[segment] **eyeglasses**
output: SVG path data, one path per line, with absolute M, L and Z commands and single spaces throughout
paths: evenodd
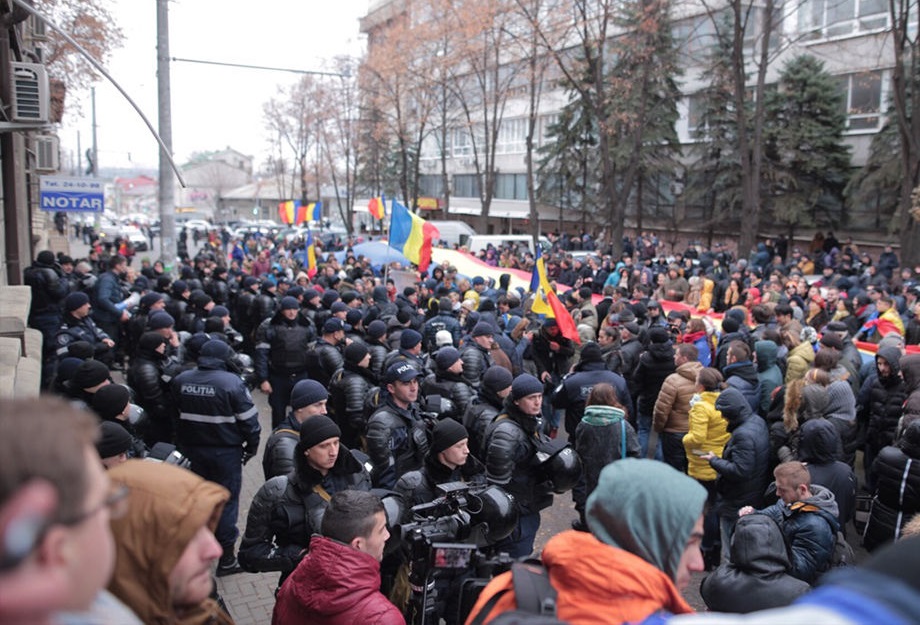
M 128 508 L 128 497 L 131 491 L 129 487 L 125 485 L 118 485 L 113 487 L 111 491 L 99 505 L 87 511 L 70 518 L 64 519 L 58 522 L 62 525 L 73 527 L 81 524 L 85 521 L 94 516 L 103 510 L 108 508 L 110 515 L 110 519 L 117 519 L 123 517 Z

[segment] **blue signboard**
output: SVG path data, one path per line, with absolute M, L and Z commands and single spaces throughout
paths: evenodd
M 83 212 L 103 212 L 105 205 L 105 196 L 104 191 L 105 181 L 97 179 L 87 178 L 50 176 L 42 176 L 40 180 L 40 209 L 44 211 Z

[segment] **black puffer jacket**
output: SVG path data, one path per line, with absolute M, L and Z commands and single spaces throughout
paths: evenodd
M 418 407 L 415 403 L 404 409 L 396 405 L 387 393 L 383 405 L 374 412 L 368 420 L 367 437 L 367 450 L 373 465 L 372 480 L 375 487 L 391 489 L 395 486 L 396 480 L 407 472 L 420 468 L 429 448 L 429 441 L 426 425 L 418 414 Z
M 463 417 L 462 421 L 469 434 L 469 447 L 472 453 L 481 458 L 485 457 L 483 446 L 485 438 L 485 433 L 489 425 L 502 410 L 503 406 L 503 399 L 498 397 L 494 392 L 483 385 L 479 388 L 478 398 L 471 403 Z
M 448 407 L 442 400 L 442 407 L 448 408 L 439 413 L 440 418 L 451 417 L 460 422 L 474 396 L 474 391 L 463 375 L 442 370 L 435 364 L 435 372 L 425 377 L 420 386 L 420 392 L 427 398 L 437 394 L 450 402 Z
M 138 353 L 131 363 L 126 374 L 126 382 L 134 392 L 134 400 L 146 413 L 156 437 L 172 430 L 174 421 L 177 416 L 176 408 L 169 386 L 173 374 L 177 373 L 179 367 L 167 357 L 149 349 L 138 348 Z M 160 442 L 149 437 L 145 437 L 148 444 Z
M 761 385 L 756 366 L 750 361 L 736 362 L 725 366 L 723 370 L 726 385 L 735 388 L 741 392 L 747 400 L 753 411 L 756 415 L 759 411 L 761 399 Z
M 875 357 L 877 363 L 880 358 L 886 361 L 890 367 L 890 374 L 884 378 L 878 375 L 868 377 L 860 390 L 858 401 L 858 419 L 867 424 L 866 433 L 866 442 L 877 450 L 893 443 L 896 430 L 907 394 L 903 380 L 900 375 L 900 350 L 893 347 L 881 347 Z
M 370 490 L 370 479 L 362 463 L 346 447 L 340 447 L 339 454 L 332 469 L 324 476 L 309 465 L 305 459 L 298 459 L 296 470 L 289 475 L 275 477 L 267 481 L 255 495 L 249 510 L 245 532 L 239 550 L 239 562 L 248 572 L 281 571 L 283 580 L 294 569 L 307 550 L 311 535 L 318 532 L 327 504 L 327 499 L 313 489 L 318 486 L 329 495 L 345 490 Z
M 747 613 L 790 605 L 796 598 L 812 589 L 809 584 L 789 575 L 790 563 L 783 534 L 775 521 L 763 514 L 751 514 L 739 519 L 735 527 L 731 541 L 730 562 L 723 564 L 703 580 L 700 589 L 701 596 L 711 611 L 733 613 Z
M 263 288 L 261 292 L 255 296 L 250 306 L 249 313 L 250 324 L 253 328 L 257 328 L 264 320 L 272 317 L 275 313 L 277 301 L 276 297 L 267 289 Z
M 335 374 L 329 388 L 329 413 L 342 430 L 343 439 L 352 446 L 356 446 L 356 442 L 360 437 L 365 435 L 367 427 L 367 415 L 365 409 L 368 392 L 377 385 L 377 378 L 371 370 L 346 361 L 343 366 L 343 370 Z
M 674 350 L 672 343 L 651 343 L 646 351 L 640 355 L 638 364 L 633 375 L 636 395 L 635 400 L 637 416 L 652 417 L 655 403 L 665 379 L 675 371 Z
M 877 477 L 877 486 L 868 523 L 864 535 L 864 546 L 871 551 L 886 543 L 900 538 L 902 528 L 912 517 L 920 511 L 920 420 L 914 420 L 906 429 L 896 446 L 888 446 L 881 450 L 873 465 L 873 469 Z
M 790 562 L 782 532 L 774 520 L 764 514 L 750 514 L 739 519 L 732 537 L 730 562 L 722 565 L 705 578 L 700 586 L 700 593 L 708 608 L 715 612 L 726 612 L 741 614 L 785 606 L 812 589 L 808 584 L 789 575 Z
M 485 462 L 488 482 L 497 485 L 514 497 L 521 514 L 535 513 L 552 505 L 553 499 L 551 486 L 542 474 L 537 457 L 538 441 L 545 443 L 549 440 L 542 432 L 543 424 L 540 418 L 523 414 L 511 400 L 510 394 L 504 404 L 504 411 L 488 426 L 485 436 Z
M 23 283 L 31 288 L 32 294 L 29 316 L 30 322 L 37 315 L 59 315 L 63 312 L 61 306 L 62 300 L 68 295 L 69 287 L 67 280 L 63 279 L 61 269 L 55 264 L 49 265 L 36 261 L 23 271 Z
M 271 433 L 265 445 L 262 462 L 264 477 L 266 481 L 278 476 L 285 476 L 292 472 L 295 467 L 294 449 L 299 441 L 301 423 L 296 420 L 291 412 L 284 419 Z
M 486 483 L 485 466 L 471 454 L 463 466 L 451 469 L 441 463 L 429 453 L 420 469 L 406 473 L 397 482 L 394 490 L 401 495 L 405 504 L 405 511 L 404 522 L 412 519 L 411 508 L 417 505 L 430 502 L 437 498 L 437 485 L 460 481 L 475 485 L 482 485 Z
M 370 369 L 379 380 L 384 370 L 383 365 L 389 352 L 388 346 L 379 340 L 368 337 L 366 343 L 371 356 Z
M 723 457 L 710 459 L 709 464 L 718 473 L 717 484 L 718 500 L 716 508 L 720 516 L 735 517 L 739 509 L 745 506 L 761 507 L 765 488 L 769 480 L 770 441 L 767 427 L 763 419 L 753 413 L 747 401 L 740 392 L 732 388 L 726 388 L 716 401 L 715 408 L 720 411 L 728 423 L 728 430 L 731 436 L 723 451 Z
M 216 305 L 222 305 L 226 306 L 229 301 L 230 295 L 230 289 L 226 280 L 222 278 L 212 278 L 205 286 L 205 291 L 212 299 Z
M 314 348 L 322 371 L 313 372 L 314 378 L 324 386 L 328 387 L 333 375 L 344 366 L 344 358 L 343 353 L 344 345 L 334 345 L 330 343 L 323 338 L 319 338 L 314 344 Z
M 804 423 L 800 428 L 801 432 L 798 453 L 798 459 L 807 465 L 812 483 L 825 487 L 833 493 L 838 507 L 838 522 L 843 529 L 854 515 L 857 479 L 851 467 L 838 459 L 840 444 L 838 430 L 825 419 L 814 419 Z
M 478 389 L 483 375 L 488 368 L 495 363 L 489 352 L 470 339 L 470 342 L 464 344 L 460 351 L 460 356 L 463 363 L 463 376 L 469 385 L 473 388 Z

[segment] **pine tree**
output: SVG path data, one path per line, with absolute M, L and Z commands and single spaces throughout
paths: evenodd
M 841 94 L 833 77 L 825 71 L 823 63 L 810 55 L 800 55 L 790 60 L 783 69 L 776 89 L 768 91 L 766 96 L 765 161 L 764 175 L 769 193 L 767 202 L 775 223 L 788 224 L 790 241 L 796 226 L 830 225 L 833 229 L 845 223 L 843 192 L 849 179 L 850 153 L 842 139 L 846 121 Z
M 701 227 L 709 233 L 710 247 L 714 225 L 739 218 L 741 211 L 741 169 L 738 148 L 737 120 L 734 110 L 732 72 L 729 59 L 731 40 L 723 35 L 718 38 L 708 57 L 708 66 L 702 74 L 702 79 L 709 83 L 707 88 L 697 94 L 701 111 L 698 125 L 695 130 L 697 141 L 690 150 L 691 162 L 687 169 L 686 202 L 702 206 L 704 217 Z M 726 28 L 717 31 L 721 34 L 730 31 Z

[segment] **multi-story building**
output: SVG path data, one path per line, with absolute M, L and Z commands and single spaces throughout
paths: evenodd
M 889 5 L 881 0 L 800 0 L 793 2 L 777 1 L 773 11 L 774 32 L 771 38 L 767 83 L 775 83 L 786 61 L 800 54 L 809 54 L 823 61 L 825 69 L 837 79 L 846 109 L 847 127 L 844 141 L 851 146 L 853 168 L 865 165 L 872 137 L 884 126 L 894 57 L 891 49 Z M 445 159 L 450 194 L 448 215 L 465 217 L 482 214 L 479 189 L 481 178 L 475 174 L 472 158 L 475 133 L 456 115 L 453 123 L 442 133 L 436 123 L 428 122 L 430 131 L 422 145 L 420 195 L 445 200 L 442 155 Z M 511 89 L 503 105 L 496 145 L 494 196 L 490 214 L 508 221 L 490 220 L 489 229 L 529 229 L 521 220 L 529 216 L 525 155 L 529 113 L 527 88 Z M 699 131 L 701 91 L 707 86 L 702 76 L 708 52 L 714 47 L 716 22 L 707 9 L 713 4 L 687 0 L 672 4 L 672 34 L 678 47 L 682 75 L 678 78 L 683 97 L 677 104 L 680 117 L 676 130 L 687 158 L 690 146 L 704 139 Z M 371 57 L 375 46 L 384 45 L 386 31 L 412 20 L 435 19 L 419 0 L 377 0 L 360 23 L 367 37 Z M 552 83 L 560 76 L 550 68 L 546 75 L 537 111 L 535 145 L 544 145 L 548 140 L 546 131 L 566 102 L 566 95 Z M 665 181 L 651 206 L 645 202 L 643 214 L 649 216 L 648 225 L 674 224 L 682 187 L 679 171 L 673 180 Z M 600 229 L 573 206 L 539 204 L 540 219 L 550 228 L 565 221 L 583 222 L 590 229 Z M 764 2 L 757 0 L 750 14 L 744 44 L 750 59 L 759 43 L 766 14 Z M 878 215 L 872 215 L 872 207 L 852 207 L 848 228 L 878 228 Z M 627 207 L 627 223 L 634 225 L 633 217 Z M 756 74 L 752 61 L 749 65 L 751 81 Z M 508 61 L 516 61 L 509 52 L 504 55 Z

